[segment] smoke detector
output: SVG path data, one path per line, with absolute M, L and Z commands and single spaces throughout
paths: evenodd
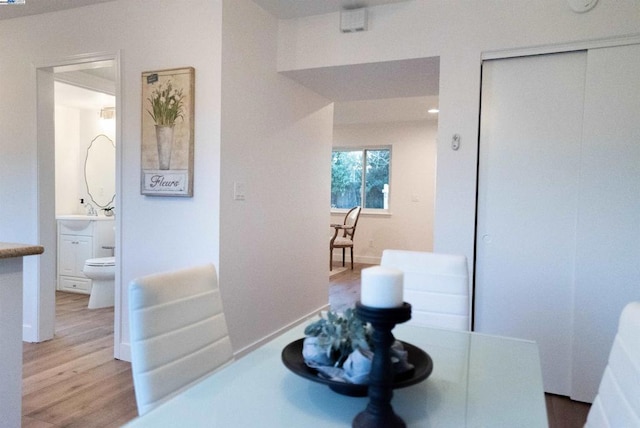
M 572 10 L 575 12 L 581 13 L 586 12 L 594 8 L 598 0 L 567 0 L 568 3 Z

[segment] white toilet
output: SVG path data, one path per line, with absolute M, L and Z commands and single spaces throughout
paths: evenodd
M 99 258 L 86 259 L 84 266 L 83 272 L 87 278 L 92 279 L 92 285 L 88 307 L 90 309 L 109 307 L 114 306 L 115 296 L 115 257 L 103 257 Z

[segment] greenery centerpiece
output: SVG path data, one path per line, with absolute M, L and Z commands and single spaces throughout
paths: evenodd
M 155 125 L 159 160 L 159 169 L 164 170 L 170 169 L 171 151 L 173 143 L 175 122 L 180 118 L 183 118 L 184 108 L 183 100 L 184 100 L 183 90 L 174 88 L 172 83 L 169 79 L 168 81 L 159 85 L 151 94 L 148 99 L 151 108 L 146 110 L 154 121 Z
M 371 340 L 372 330 L 370 325 L 366 324 L 355 315 L 354 309 L 349 308 L 343 313 L 339 313 L 330 311 L 322 314 L 321 318 L 306 327 L 305 334 L 308 338 L 315 338 L 307 342 L 313 343 L 316 352 L 309 355 L 312 361 L 341 368 L 351 353 L 357 350 L 367 351 L 371 350 Z
M 321 318 L 313 322 L 306 327 L 302 353 L 306 365 L 317 370 L 320 376 L 342 382 L 358 384 L 368 384 L 373 357 L 373 327 L 356 316 L 355 309 L 349 308 L 342 313 L 331 311 L 321 314 Z M 407 373 L 414 368 L 408 361 L 408 355 L 401 342 L 395 341 L 391 348 L 393 367 L 395 374 Z

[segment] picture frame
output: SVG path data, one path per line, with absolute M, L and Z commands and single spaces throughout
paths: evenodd
M 141 194 L 151 196 L 172 196 L 193 197 L 194 131 L 194 107 L 195 69 L 191 67 L 142 72 L 141 160 Z

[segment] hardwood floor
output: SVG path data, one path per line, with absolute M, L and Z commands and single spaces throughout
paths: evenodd
M 56 292 L 56 332 L 53 340 L 37 344 L 24 343 L 23 388 L 23 428 L 80 427 L 118 427 L 137 416 L 130 364 L 113 358 L 113 308 L 87 310 L 88 296 L 77 294 Z M 547 393 L 545 397 L 550 428 L 576 428 L 583 427 L 590 405 Z M 352 304 L 359 298 L 360 280 L 360 271 L 369 265 L 355 264 L 353 271 L 349 270 L 333 276 L 330 282 L 330 304 L 337 309 Z
M 87 309 L 89 295 L 56 292 L 56 326 L 54 339 L 39 344 L 23 343 L 23 428 L 76 427 L 118 427 L 137 416 L 130 364 L 113 358 L 113 308 L 96 309 L 92 310 Z
M 588 412 L 591 404 L 574 401 L 567 397 L 551 394 L 545 394 L 545 398 L 549 428 L 582 428 L 586 420 Z M 359 298 L 361 270 L 371 265 L 369 265 L 355 263 L 353 271 L 349 270 L 340 273 L 333 276 L 330 281 L 330 304 L 333 309 L 340 310 L 353 305 Z
M 545 398 L 547 409 L 547 413 L 549 424 L 549 428 L 582 428 L 585 424 L 591 404 L 574 401 L 567 397 L 551 394 L 545 394 Z

